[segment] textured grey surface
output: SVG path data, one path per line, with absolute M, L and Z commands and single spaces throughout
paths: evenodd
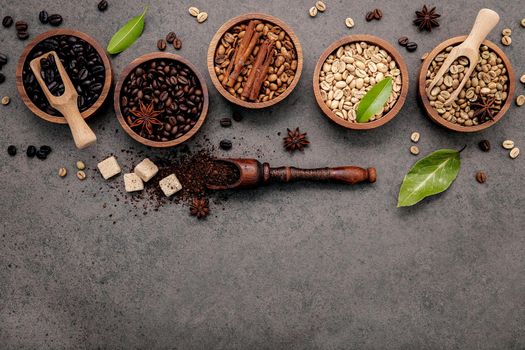
M 14 82 L 15 64 L 25 44 L 14 39 L 14 30 L 0 29 L 0 51 L 9 53 L 10 62 L 2 71 L 9 79 L 0 86 L 0 94 L 12 96 L 12 104 L 0 108 L 0 219 L 0 349 L 140 348 L 223 349 L 525 349 L 525 270 L 524 155 L 513 162 L 498 144 L 510 137 L 525 151 L 524 112 L 513 106 L 501 123 L 477 135 L 450 133 L 427 120 L 416 100 L 415 85 L 421 55 L 446 38 L 468 33 L 478 10 L 485 5 L 499 12 L 502 20 L 489 38 L 498 43 L 501 29 L 507 26 L 514 30 L 512 47 L 505 48 L 518 76 L 525 71 L 525 29 L 519 27 L 525 1 L 436 1 L 443 26 L 431 33 L 419 33 L 410 21 L 421 3 L 410 1 L 329 1 L 327 11 L 313 20 L 307 14 L 314 1 L 183 1 L 152 1 L 145 32 L 135 45 L 112 60 L 117 75 L 135 56 L 155 50 L 156 40 L 172 29 L 184 40 L 181 52 L 206 75 L 211 94 L 210 114 L 192 146 L 208 138 L 215 144 L 224 137 L 236 137 L 233 150 L 225 155 L 256 157 L 274 164 L 291 164 L 307 167 L 347 164 L 378 167 L 378 183 L 355 187 L 297 184 L 229 194 L 229 201 L 212 205 L 212 216 L 197 222 L 182 205 L 169 205 L 143 216 L 141 209 L 127 203 L 120 179 L 106 184 L 94 169 L 97 161 L 114 152 L 128 171 L 131 164 L 120 150 L 132 147 L 153 156 L 159 153 L 141 147 L 121 131 L 111 107 L 90 121 L 100 138 L 96 147 L 82 152 L 74 149 L 66 127 L 49 124 L 33 116 L 18 98 Z M 219 118 L 230 115 L 231 108 L 211 85 L 205 64 L 208 44 L 217 28 L 230 17 L 252 11 L 261 11 L 276 15 L 289 24 L 300 38 L 305 56 L 304 70 L 296 91 L 284 102 L 268 111 L 244 112 L 245 119 L 229 130 L 218 127 Z M 398 37 L 406 34 L 421 45 L 415 54 L 400 50 L 410 69 L 410 92 L 403 110 L 392 122 L 376 130 L 361 133 L 344 130 L 323 118 L 316 105 L 310 84 L 316 59 L 332 41 L 351 33 L 373 33 L 395 44 Z M 36 23 L 39 9 L 64 14 L 66 26 L 87 32 L 105 45 L 118 27 L 142 9 L 141 1 L 111 1 L 107 13 L 96 11 L 96 1 L 0 0 L 0 16 L 8 14 L 29 21 L 31 36 L 52 28 Z M 459 148 L 466 144 L 459 177 L 447 192 L 407 209 L 396 209 L 396 196 L 403 176 L 416 158 L 408 153 L 410 132 L 418 130 L 422 135 L 419 146 L 423 155 L 440 148 Z M 297 125 L 308 132 L 312 145 L 302 154 L 289 155 L 282 150 L 280 132 Z M 55 150 L 45 162 L 20 156 L 9 158 L 4 149 L 15 143 L 22 154 L 27 144 L 50 144 Z M 186 13 L 191 4 L 209 12 L 209 20 L 200 26 Z M 80 183 L 72 174 L 77 159 L 87 162 L 89 179 Z M 384 10 L 383 21 L 365 23 L 365 12 L 377 6 Z M 484 137 L 494 144 L 491 153 L 480 153 L 475 144 Z M 474 173 L 481 168 L 489 175 L 485 185 L 475 183 Z M 63 180 L 56 175 L 58 167 L 67 166 L 71 174 Z M 349 31 L 343 24 L 347 16 L 353 17 L 357 26 Z M 520 83 L 516 92 L 525 93 Z

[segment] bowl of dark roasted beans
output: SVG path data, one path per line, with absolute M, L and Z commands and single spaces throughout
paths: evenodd
M 124 70 L 117 83 L 114 98 L 114 106 L 117 117 L 123 129 L 135 140 L 145 145 L 153 147 L 170 147 L 178 145 L 186 141 L 195 135 L 206 119 L 209 103 L 207 86 L 202 76 L 191 63 L 179 55 L 168 53 L 152 53 L 141 56 L 130 63 Z
M 111 64 L 104 49 L 91 37 L 84 33 L 69 29 L 60 29 L 46 32 L 36 37 L 24 50 L 18 62 L 16 77 L 18 91 L 27 107 L 35 114 L 45 120 L 55 123 L 66 124 L 65 118 L 55 109 L 51 107 L 29 65 L 31 60 L 51 51 L 55 51 L 60 59 L 78 93 L 78 107 L 84 120 L 96 113 L 107 99 L 113 80 Z M 44 60 L 42 64 L 41 75 L 47 87 L 53 95 L 58 96 L 64 92 L 64 86 L 55 63 Z

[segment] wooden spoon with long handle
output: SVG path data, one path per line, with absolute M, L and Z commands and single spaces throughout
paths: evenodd
M 429 95 L 438 82 L 450 68 L 454 61 L 460 57 L 465 57 L 469 59 L 469 68 L 465 71 L 463 80 L 461 81 L 459 85 L 444 104 L 449 105 L 455 100 L 461 91 L 477 65 L 478 61 L 480 45 L 492 29 L 496 26 L 499 21 L 499 16 L 495 11 L 488 9 L 483 9 L 479 11 L 472 29 L 465 41 L 458 46 L 453 48 L 448 55 L 445 61 L 431 83 L 426 90 Z
M 83 149 L 95 143 L 97 139 L 95 134 L 87 124 L 81 115 L 77 104 L 78 94 L 59 58 L 55 51 L 52 51 L 34 59 L 30 62 L 30 66 L 38 82 L 51 106 L 60 112 L 66 120 L 70 128 L 75 144 L 78 149 Z M 55 63 L 64 85 L 65 90 L 63 94 L 59 96 L 54 96 L 47 87 L 41 75 L 41 65 L 40 60 L 49 56 L 53 55 L 55 59 Z

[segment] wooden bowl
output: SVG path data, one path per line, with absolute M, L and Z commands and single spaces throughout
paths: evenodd
M 509 78 L 508 84 L 509 86 L 507 99 L 501 109 L 495 117 L 493 121 L 486 122 L 475 126 L 464 126 L 452 123 L 442 118 L 436 110 L 430 105 L 430 101 L 427 96 L 425 89 L 426 74 L 429 67 L 435 57 L 449 46 L 453 46 L 459 44 L 465 40 L 468 36 L 459 36 L 446 40 L 440 44 L 431 51 L 423 62 L 419 74 L 418 89 L 418 93 L 428 116 L 436 123 L 448 129 L 460 132 L 475 132 L 483 130 L 493 125 L 503 117 L 512 103 L 515 90 L 515 78 L 513 69 L 509 60 L 503 51 L 495 44 L 488 40 L 483 41 L 482 45 L 486 45 L 500 57 L 507 70 L 507 74 Z
M 318 105 L 326 116 L 332 121 L 339 125 L 349 129 L 360 130 L 367 130 L 376 128 L 385 124 L 394 118 L 400 110 L 404 104 L 408 93 L 409 83 L 408 69 L 404 60 L 397 50 L 386 41 L 377 37 L 370 35 L 350 35 L 342 38 L 331 44 L 323 53 L 318 60 L 313 75 L 313 88 L 315 97 Z M 401 73 L 401 88 L 398 99 L 392 108 L 384 115 L 380 118 L 371 122 L 361 123 L 347 121 L 337 116 L 326 104 L 323 100 L 320 93 L 319 79 L 322 67 L 326 59 L 335 51 L 340 47 L 354 42 L 364 42 L 372 44 L 381 48 L 391 55 L 396 62 Z
M 101 58 L 105 68 L 105 80 L 103 89 L 100 96 L 94 104 L 86 110 L 81 113 L 82 117 L 86 119 L 96 113 L 103 105 L 107 98 L 113 82 L 113 75 L 112 66 L 104 48 L 94 39 L 90 36 L 82 32 L 71 29 L 56 29 L 41 34 L 34 38 L 24 49 L 19 59 L 16 70 L 16 83 L 18 91 L 24 103 L 34 114 L 47 121 L 59 124 L 67 124 L 64 117 L 51 115 L 45 112 L 35 105 L 28 96 L 23 83 L 23 68 L 29 54 L 38 43 L 53 36 L 64 35 L 74 36 L 85 41 L 95 48 Z
M 208 51 L 207 60 L 208 70 L 213 84 L 222 96 L 232 103 L 245 108 L 254 109 L 262 109 L 276 104 L 285 99 L 295 88 L 300 78 L 303 66 L 303 55 L 301 46 L 298 38 L 290 27 L 285 23 L 276 17 L 267 14 L 259 13 L 247 13 L 231 19 L 222 25 L 211 40 Z M 269 22 L 279 26 L 287 33 L 292 41 L 297 53 L 297 58 L 298 64 L 294 79 L 288 88 L 282 94 L 275 98 L 264 102 L 254 102 L 244 101 L 231 95 L 222 85 L 215 72 L 214 63 L 215 52 L 224 34 L 233 27 L 249 20 L 259 20 Z
M 164 148 L 176 146 L 181 144 L 193 137 L 202 126 L 207 116 L 209 101 L 207 85 L 203 77 L 194 65 L 182 57 L 176 54 L 160 52 L 148 53 L 137 58 L 127 65 L 119 77 L 116 87 L 114 97 L 114 107 L 117 118 L 120 124 L 127 134 L 137 141 L 147 146 L 158 148 Z M 186 65 L 196 76 L 201 86 L 204 101 L 201 113 L 196 123 L 187 133 L 176 139 L 167 141 L 154 141 L 143 137 L 136 133 L 127 123 L 122 113 L 120 103 L 121 92 L 124 82 L 132 71 L 138 66 L 145 62 L 160 59 L 166 59 L 176 61 Z

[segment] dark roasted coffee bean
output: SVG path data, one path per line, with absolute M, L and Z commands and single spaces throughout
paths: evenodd
M 8 62 L 8 58 L 5 54 L 1 54 L 0 52 L 0 67 L 4 65 Z
M 491 143 L 487 140 L 481 140 L 478 144 L 479 148 L 483 151 L 485 152 L 489 152 L 491 147 L 490 144 Z
M 230 127 L 232 125 L 232 121 L 231 118 L 225 117 L 227 118 L 224 118 L 220 119 L 220 125 L 223 127 Z
M 28 26 L 27 22 L 23 21 L 18 21 L 15 23 L 15 27 L 18 32 L 25 31 L 27 31 L 28 27 Z
M 409 38 L 405 36 L 403 36 L 398 39 L 398 44 L 401 46 L 406 47 L 409 41 Z
M 2 73 L 0 73 L 0 83 L 1 85 L 4 81 L 5 82 L 6 79 L 4 74 Z
M 166 41 L 163 39 L 159 39 L 157 42 L 157 46 L 158 50 L 163 51 L 165 51 L 167 47 Z
M 175 33 L 173 32 L 169 32 L 166 37 L 166 39 L 165 39 L 167 43 L 172 44 L 175 40 L 177 38 Z
M 35 146 L 31 145 L 27 147 L 26 153 L 27 157 L 32 158 L 36 155 L 37 150 Z
M 7 153 L 11 156 L 15 156 L 17 152 L 17 150 L 16 146 L 12 145 L 9 145 L 7 149 Z
M 98 7 L 97 5 L 99 11 L 103 12 L 107 10 L 108 6 L 108 1 L 106 0 L 102 0 L 98 3 Z
M 23 40 L 27 40 L 25 39 L 29 38 L 29 33 L 26 31 L 18 31 L 17 34 L 18 39 Z
M 58 26 L 62 24 L 63 20 L 62 16 L 59 14 L 54 14 L 50 15 L 48 20 L 50 25 L 54 26 Z
M 39 150 L 40 151 L 37 151 L 35 155 L 36 155 L 37 158 L 41 160 L 45 160 L 47 158 L 48 154 L 45 153 Z
M 365 18 L 367 22 L 368 22 L 372 21 L 375 17 L 375 15 L 373 11 L 370 11 L 369 13 L 368 11 Z
M 409 52 L 413 52 L 417 50 L 418 46 L 417 43 L 413 42 L 408 42 L 406 46 L 406 48 Z
M 478 182 L 478 183 L 482 184 L 486 182 L 487 177 L 485 173 L 482 171 L 478 171 L 475 177 Z
M 2 21 L 2 25 L 6 28 L 8 28 L 12 26 L 14 21 L 12 17 L 10 16 L 5 16 Z
M 52 150 L 50 146 L 44 145 L 40 147 L 39 151 L 44 153 L 45 155 L 46 153 L 46 156 L 50 154 Z
M 49 15 L 47 11 L 46 10 L 42 10 L 39 14 L 39 19 L 42 24 L 46 24 L 48 23 Z
M 221 149 L 226 150 L 230 150 L 232 147 L 232 142 L 229 140 L 225 139 L 221 141 L 220 141 L 219 145 Z
M 232 117 L 234 121 L 238 122 L 242 121 L 243 117 L 242 114 L 241 114 L 237 111 L 233 111 Z
M 176 38 L 173 42 L 173 47 L 178 50 L 181 49 L 182 45 L 182 41 L 178 38 Z
M 374 15 L 374 19 L 379 20 L 383 17 L 383 14 L 381 10 L 376 8 L 376 9 L 373 10 Z

